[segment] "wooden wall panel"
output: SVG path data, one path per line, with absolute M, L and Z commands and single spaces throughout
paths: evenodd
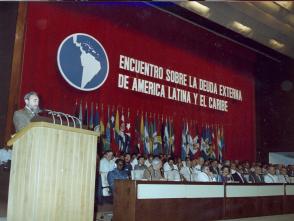
M 13 123 L 12 118 L 13 120 L 13 114 L 15 110 L 19 109 L 18 104 L 20 93 L 21 78 L 23 61 L 23 56 L 24 38 L 26 21 L 27 9 L 27 2 L 21 2 L 19 3 L 17 20 L 15 37 L 14 44 L 12 64 L 10 82 L 9 95 L 8 100 L 8 104 L 6 118 L 5 136 L 4 139 L 5 143 L 9 140 L 11 136 L 14 132 Z

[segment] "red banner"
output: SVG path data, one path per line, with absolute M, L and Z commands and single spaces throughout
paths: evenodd
M 98 103 L 99 109 L 104 106 L 104 120 L 107 120 L 107 107 L 110 106 L 110 111 L 118 109 L 120 113 L 124 110 L 125 117 L 129 108 L 131 126 L 130 133 L 134 135 L 136 113 L 159 116 L 173 120 L 175 139 L 175 153 L 180 156 L 181 148 L 181 137 L 184 121 L 194 122 L 201 127 L 207 125 L 220 125 L 224 127 L 224 159 L 255 160 L 255 96 L 253 71 L 255 58 L 254 54 L 238 45 L 207 31 L 143 3 L 81 3 L 77 4 L 57 3 L 28 3 L 28 9 L 24 53 L 24 60 L 21 91 L 22 95 L 29 91 L 33 90 L 39 93 L 42 107 L 74 114 L 76 100 L 83 101 L 83 106 L 87 102 L 89 107 L 91 102 Z M 87 44 L 80 41 L 81 36 L 74 33 L 83 33 L 92 37 L 104 48 L 109 63 L 108 74 L 104 82 L 98 89 L 91 91 L 82 91 L 74 87 L 61 75 L 60 66 L 57 56 L 59 47 L 64 40 L 70 36 L 70 43 L 80 49 L 81 53 L 95 55 L 96 51 Z M 96 55 L 102 59 L 101 52 Z M 77 65 L 73 58 L 72 65 Z M 85 80 L 84 87 L 90 80 Z M 140 82 L 141 90 L 137 89 Z M 65 54 L 66 59 L 72 59 Z M 145 72 L 149 68 L 148 76 Z M 137 70 L 134 69 L 137 61 Z M 21 98 L 20 105 L 24 104 Z M 124 81 L 128 78 L 128 84 Z

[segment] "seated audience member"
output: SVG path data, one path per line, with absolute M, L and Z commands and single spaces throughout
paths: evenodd
M 278 176 L 278 182 L 281 183 L 291 183 L 290 177 L 289 177 L 287 173 L 287 169 L 285 167 L 281 167 L 283 168 L 280 168 L 280 174 L 276 176 Z
M 277 177 L 279 174 L 280 176 L 280 172 L 283 167 L 283 165 L 281 164 L 276 164 L 275 167 Z
M 178 168 L 174 163 L 174 159 L 171 157 L 170 157 L 167 162 L 167 164 L 164 169 L 164 178 L 170 181 L 180 181 L 180 176 Z
M 254 183 L 264 183 L 264 179 L 262 174 L 261 171 L 261 167 L 257 165 L 254 167 L 254 171 L 249 174 L 249 182 Z
M 135 164 L 134 170 L 131 171 L 133 181 L 134 180 L 138 180 L 143 179 L 143 174 L 145 169 L 147 169 L 147 167 L 144 162 L 145 162 L 145 160 L 143 156 L 138 156 L 137 162 L 139 163 L 136 166 Z
M 211 163 L 211 165 L 210 169 L 215 176 L 216 178 L 218 174 L 219 175 L 220 175 L 220 171 L 218 167 L 218 163 L 217 160 L 213 160 Z
M 270 167 L 269 165 L 268 172 L 264 177 L 265 184 L 266 183 L 278 183 L 278 177 L 276 175 L 275 167 L 271 165 Z
M 180 170 L 180 174 L 186 182 L 187 181 L 192 181 L 192 179 L 191 174 L 192 176 L 191 163 L 190 158 L 187 157 L 185 163 L 185 165 L 183 162 L 181 166 L 180 163 L 178 167 Z
M 151 166 L 144 170 L 143 178 L 145 179 L 152 180 L 162 180 L 164 179 L 162 175 L 161 168 L 162 170 L 162 164 L 161 160 L 157 157 L 153 159 L 151 163 Z
M 288 176 L 290 177 L 294 177 L 294 165 L 288 165 L 287 169 L 288 167 Z
M 137 154 L 133 153 L 131 156 L 131 163 L 133 170 L 136 164 L 137 166 L 138 162 L 137 158 L 138 158 Z
M 236 167 L 235 163 L 231 163 L 231 176 L 234 182 L 243 183 L 247 183 L 247 181 L 245 177 L 243 175 L 241 171 L 242 168 L 240 167 Z
M 217 182 L 228 183 L 232 182 L 233 181 L 231 175 L 231 170 L 229 166 L 225 165 L 221 168 L 221 174 L 218 176 L 217 181 Z
M 134 170 L 143 170 L 147 169 L 147 166 L 145 164 L 145 160 L 143 156 L 139 156 L 137 159 L 137 163 L 138 162 L 136 166 L 135 164 Z
M 250 165 L 248 161 L 245 161 L 243 165 L 243 175 L 248 174 L 249 176 L 250 172 Z
M 110 192 L 109 185 L 107 180 L 107 176 L 108 172 L 113 170 L 115 168 L 115 164 L 113 158 L 113 152 L 111 151 L 106 151 L 103 155 L 103 156 L 99 163 L 99 168 L 98 187 L 97 195 L 98 201 L 99 203 L 103 203 L 103 199 L 102 196 L 104 196 L 105 197 L 110 195 L 111 194 Z
M 195 181 L 204 182 L 215 182 L 216 180 L 213 175 L 208 165 L 204 165 L 203 167 L 202 165 L 201 173 L 200 171 L 197 175 L 197 180 Z
M 204 163 L 204 159 L 200 157 L 196 158 L 194 158 L 191 162 L 191 181 L 197 181 L 197 177 L 199 172 L 201 172 L 201 168 Z
M 131 173 L 132 169 L 133 169 L 130 161 L 131 161 L 131 157 L 129 153 L 126 153 L 124 156 L 124 166 L 123 170 L 127 172 L 128 176 L 131 177 Z
M 288 172 L 287 173 L 292 184 L 293 182 L 294 184 L 294 165 L 288 165 L 287 170 Z
M 106 151 L 103 156 L 101 160 L 100 159 L 99 170 L 100 174 L 103 173 L 107 173 L 115 168 L 115 164 L 113 160 L 113 152 L 111 151 Z
M 107 180 L 109 184 L 111 192 L 114 193 L 115 187 L 115 180 L 127 180 L 129 177 L 127 173 L 128 172 L 123 169 L 124 167 L 124 161 L 122 159 L 118 159 L 115 161 L 116 167 L 116 168 L 109 172 L 107 176 Z
M 263 164 L 261 168 L 261 171 L 263 175 L 266 175 L 267 174 L 268 166 L 267 164 Z

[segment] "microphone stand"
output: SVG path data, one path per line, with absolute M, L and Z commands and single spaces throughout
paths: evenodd
M 150 170 L 149 169 L 148 167 L 147 170 L 150 175 L 150 181 L 152 181 L 152 174 Z M 152 169 L 153 169 L 153 168 L 152 167 Z
M 62 112 L 59 113 L 64 116 L 65 116 L 65 117 L 67 121 L 67 126 L 69 126 L 69 119 L 67 115 L 68 114 L 66 114 Z M 61 123 L 61 125 L 62 125 L 62 124 Z
M 48 110 L 48 114 L 50 114 L 51 115 L 53 120 L 53 124 L 55 124 L 56 123 L 55 118 L 55 112 L 54 112 L 50 110 Z
M 59 112 L 57 112 L 57 117 L 59 117 L 60 121 L 60 125 L 63 125 L 62 116 L 61 118 L 61 113 Z
M 82 124 L 80 119 L 74 116 L 73 117 L 75 120 L 76 118 L 78 122 L 81 129 L 82 129 Z M 74 122 L 75 122 L 75 121 L 74 120 Z

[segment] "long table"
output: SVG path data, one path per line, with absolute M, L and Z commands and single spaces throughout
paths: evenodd
M 150 221 L 154 220 L 181 221 L 210 220 L 228 219 L 289 213 L 294 213 L 294 184 L 287 185 L 279 184 L 233 184 L 211 183 L 185 182 L 155 181 L 145 181 L 117 180 L 115 184 L 114 201 L 114 221 Z

